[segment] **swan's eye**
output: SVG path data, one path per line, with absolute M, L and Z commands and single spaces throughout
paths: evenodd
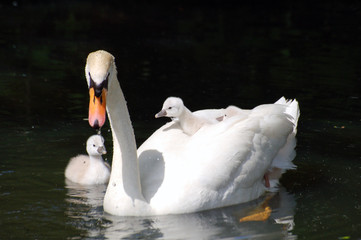
M 108 73 L 106 77 L 99 85 L 95 83 L 91 76 L 90 71 L 89 74 L 90 81 L 89 85 L 89 89 L 92 88 L 94 89 L 95 94 L 93 94 L 97 97 L 100 97 L 102 93 L 103 89 L 108 89 L 108 81 L 110 73 Z
M 94 145 L 93 143 L 93 147 L 96 147 L 95 143 Z
M 169 107 L 168 110 L 171 110 L 172 108 L 173 107 Z

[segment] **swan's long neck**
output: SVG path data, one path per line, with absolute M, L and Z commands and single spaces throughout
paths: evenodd
M 141 193 L 141 189 L 137 155 L 135 137 L 125 99 L 116 76 L 116 71 L 114 67 L 109 84 L 109 90 L 107 98 L 107 111 L 112 131 L 113 141 L 113 155 L 111 175 L 107 191 L 116 191 L 118 196 L 130 197 L 134 202 L 134 199 L 144 200 L 144 199 Z

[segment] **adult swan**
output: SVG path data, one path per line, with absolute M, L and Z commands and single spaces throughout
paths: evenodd
M 105 121 L 107 111 L 112 133 L 114 146 L 111 175 L 107 190 L 104 198 L 104 210 L 110 214 L 128 216 L 154 215 L 186 213 L 227 206 L 249 201 L 257 198 L 266 192 L 265 175 L 276 181 L 285 170 L 293 167 L 296 127 L 299 113 L 297 101 L 286 101 L 283 97 L 275 104 L 262 105 L 250 110 L 242 112 L 213 125 L 207 125 L 198 130 L 193 136 L 185 135 L 176 121 L 169 122 L 156 131 L 140 147 L 137 154 L 134 134 L 125 100 L 117 78 L 117 74 L 114 57 L 103 49 L 89 54 L 85 68 L 85 72 L 90 94 L 89 113 L 89 124 L 96 129 L 102 127 Z M 211 111 L 205 110 L 204 116 Z

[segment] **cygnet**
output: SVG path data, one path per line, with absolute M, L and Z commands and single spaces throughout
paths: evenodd
M 212 122 L 202 117 L 192 113 L 189 109 L 185 107 L 181 98 L 175 97 L 170 97 L 165 100 L 161 111 L 155 115 L 156 118 L 163 117 L 168 117 L 172 119 L 177 119 L 184 133 L 190 136 L 194 134 L 202 127 L 206 124 L 211 124 Z
M 107 153 L 104 144 L 104 138 L 100 135 L 94 135 L 89 137 L 87 141 L 87 147 L 86 147 L 88 155 L 79 155 L 75 157 L 71 158 L 65 170 L 65 177 L 72 182 L 84 185 L 90 185 L 103 184 L 109 181 L 110 172 L 110 168 L 109 164 L 103 161 L 102 155 Z
M 235 106 L 231 105 L 224 109 L 223 110 L 223 114 L 222 116 L 217 118 L 218 121 L 222 121 L 226 119 L 234 116 L 238 116 L 238 117 L 242 116 L 246 117 L 250 114 L 251 110 L 247 110 L 241 109 Z

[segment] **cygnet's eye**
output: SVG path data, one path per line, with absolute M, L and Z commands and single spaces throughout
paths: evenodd
M 93 143 L 93 147 L 96 147 L 95 143 L 94 145 Z

